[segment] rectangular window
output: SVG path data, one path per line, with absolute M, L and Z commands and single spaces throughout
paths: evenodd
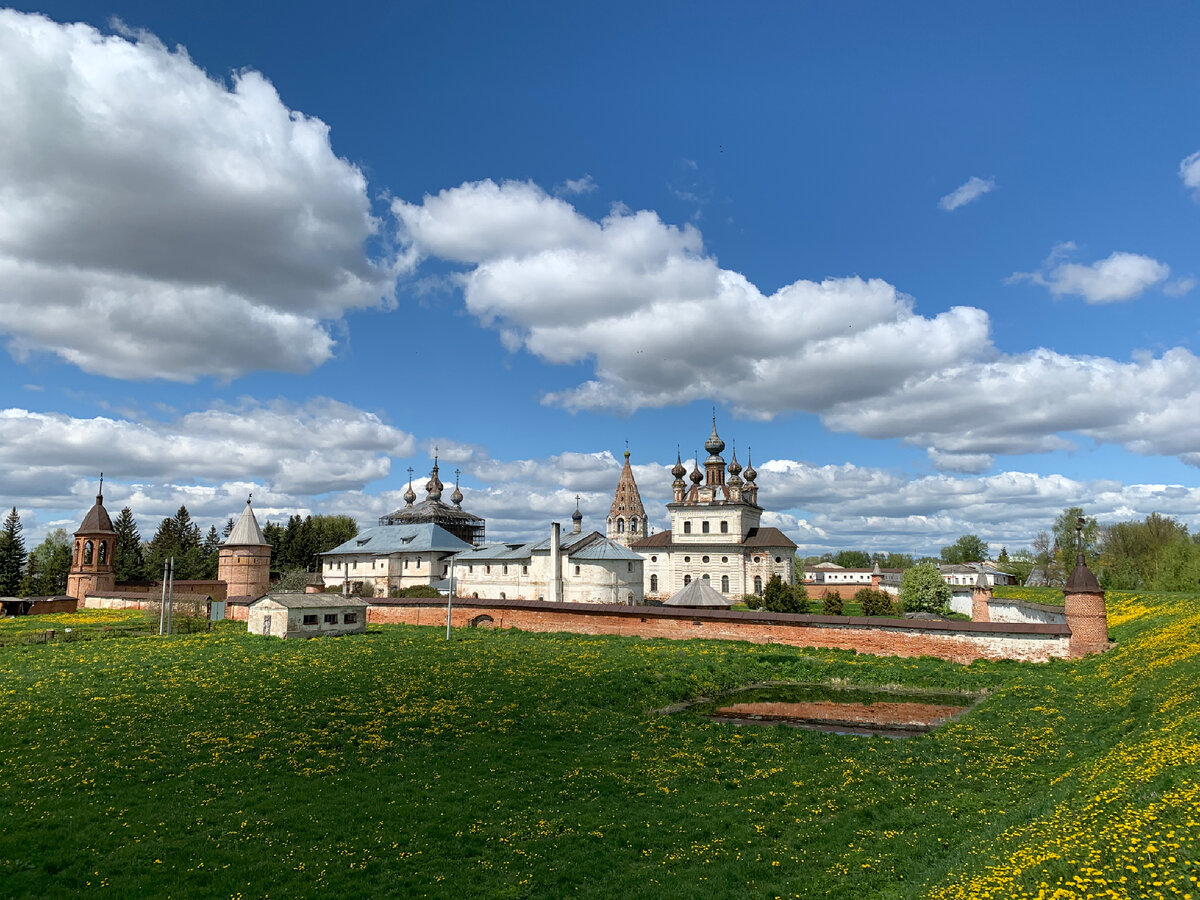
M 313 614 L 309 615 L 307 614 L 303 616 L 303 624 L 306 626 L 314 626 L 318 624 L 318 619 L 317 615 Z
M 469 564 L 468 567 L 468 574 L 473 573 L 473 564 Z
M 628 562 L 627 565 L 627 569 L 628 573 L 633 571 L 632 566 L 632 562 Z
M 728 533 L 728 521 L 720 521 L 720 533 Z
M 345 613 L 343 616 L 343 624 L 357 624 L 357 613 Z
M 337 613 L 331 614 L 324 614 L 324 624 L 337 624 L 338 618 Z
M 528 574 L 528 566 L 523 564 L 522 569 L 522 574 Z
M 577 565 L 574 568 L 574 574 L 578 577 L 581 573 L 581 566 Z
M 508 574 L 508 566 L 504 564 L 503 569 L 503 574 L 506 575 Z

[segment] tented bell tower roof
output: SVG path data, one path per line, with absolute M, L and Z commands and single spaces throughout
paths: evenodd
M 227 538 L 222 542 L 222 546 L 268 546 L 267 542 L 252 510 L 250 498 L 248 498 L 245 508 Z

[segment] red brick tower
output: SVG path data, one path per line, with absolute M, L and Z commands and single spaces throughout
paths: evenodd
M 991 617 L 988 604 L 992 597 L 993 591 L 984 574 L 980 572 L 972 592 L 972 610 L 971 615 L 972 621 L 981 622 L 989 622 Z
M 234 528 L 220 547 L 218 557 L 218 580 L 226 582 L 226 598 L 248 596 L 256 599 L 269 591 L 271 546 L 267 543 L 252 511 L 250 497 Z
M 1082 546 L 1082 531 L 1084 520 L 1080 517 L 1077 527 L 1077 541 L 1078 549 L 1076 565 L 1067 582 L 1064 589 L 1066 623 L 1071 630 L 1069 649 L 1071 658 L 1081 657 L 1091 653 L 1105 651 L 1108 646 L 1108 637 L 1105 593 L 1086 564 Z
M 80 527 L 76 532 L 67 584 L 67 594 L 77 600 L 81 606 L 87 594 L 99 591 L 113 591 L 115 587 L 115 577 L 113 563 L 113 551 L 116 534 L 103 503 L 103 480 L 101 475 L 100 488 L 94 505 L 85 516 Z

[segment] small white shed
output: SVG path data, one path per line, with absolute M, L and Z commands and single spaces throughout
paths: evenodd
M 365 631 L 368 602 L 360 598 L 335 595 L 296 593 L 277 593 L 264 595 L 249 605 L 247 625 L 250 633 L 287 638 L 360 633 Z

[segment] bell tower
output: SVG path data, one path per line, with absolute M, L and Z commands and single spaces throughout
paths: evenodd
M 102 591 L 112 591 L 116 588 L 113 561 L 113 551 L 116 534 L 103 503 L 103 475 L 95 503 L 85 516 L 79 529 L 75 532 L 71 566 L 68 574 L 67 593 L 82 605 L 87 594 Z

